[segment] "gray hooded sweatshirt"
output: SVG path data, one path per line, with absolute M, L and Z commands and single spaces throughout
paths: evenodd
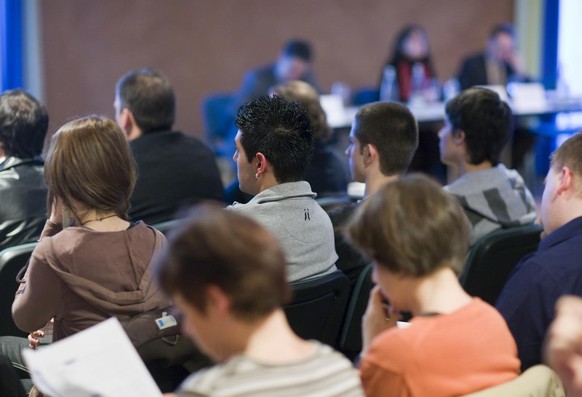
M 507 169 L 502 163 L 489 169 L 474 171 L 465 174 L 451 184 L 443 188 L 458 198 L 469 219 L 472 227 L 470 242 L 472 246 L 480 238 L 500 228 L 509 228 L 534 222 L 537 216 L 534 198 L 517 171 Z

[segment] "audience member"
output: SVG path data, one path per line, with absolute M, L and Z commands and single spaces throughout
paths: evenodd
M 418 132 L 416 120 L 406 106 L 393 102 L 378 102 L 363 106 L 358 112 L 355 117 L 350 134 L 350 145 L 346 151 L 352 176 L 355 181 L 365 183 L 365 193 L 364 200 L 375 193 L 388 183 L 398 179 L 400 175 L 405 173 L 418 144 Z M 371 260 L 352 247 L 351 243 L 345 239 L 345 229 L 353 214 L 363 201 L 335 209 L 329 213 L 334 228 L 336 252 L 339 258 L 336 264 L 353 282 L 358 276 L 360 272 Z
M 384 186 L 361 207 L 349 229 L 349 235 L 374 261 L 373 279 L 378 284 L 371 292 L 367 310 L 363 320 L 363 348 L 360 374 L 367 397 L 391 395 L 408 396 L 457 396 L 487 388 L 513 379 L 519 374 L 519 362 L 514 341 L 503 319 L 496 310 L 478 298 L 471 298 L 459 284 L 458 275 L 464 263 L 468 244 L 468 223 L 458 202 L 427 177 L 419 175 L 402 178 Z M 400 311 L 411 311 L 414 316 L 409 327 L 397 328 L 396 323 Z M 388 300 L 390 306 L 385 309 L 384 299 Z
M 53 342 L 68 337 L 114 315 L 118 317 L 136 347 L 166 335 L 176 335 L 178 331 L 176 326 L 160 331 L 155 322 L 172 304 L 152 282 L 149 270 L 153 256 L 161 249 L 166 239 L 161 233 L 147 226 L 143 222 L 131 223 L 126 215 L 132 190 L 135 182 L 135 169 L 127 141 L 114 121 L 95 115 L 68 122 L 53 136 L 47 157 L 45 177 L 49 192 L 51 211 L 38 245 L 34 250 L 12 306 L 13 320 L 19 328 L 30 333 L 28 346 L 36 349 L 45 331 L 38 331 L 54 319 Z M 26 339 L 17 340 L 13 338 L 9 347 L 3 339 L 2 352 L 16 362 L 19 358 L 19 350 L 27 345 Z
M 201 140 L 171 130 L 175 120 L 175 94 L 169 81 L 161 72 L 148 68 L 144 68 L 128 72 L 117 82 L 114 106 L 117 122 L 127 136 L 137 165 L 138 177 L 132 197 L 129 213 L 130 219 L 134 221 L 140 220 L 153 224 L 173 219 L 181 208 L 203 200 L 223 201 L 223 187 L 213 153 Z
M 169 246 L 156 266 L 157 280 L 184 315 L 184 329 L 204 352 L 221 364 L 191 375 L 177 391 L 177 396 L 305 396 L 309 395 L 328 396 L 363 396 L 359 379 L 350 362 L 331 348 L 316 341 L 305 341 L 294 334 L 288 324 L 281 305 L 289 301 L 291 293 L 290 287 L 286 280 L 286 267 L 283 253 L 275 237 L 259 224 L 251 219 L 230 211 L 226 211 L 206 205 L 196 208 L 189 219 L 171 236 Z
M 545 361 L 557 372 L 565 387 L 569 397 L 582 397 L 582 298 L 574 296 L 564 296 L 557 301 L 556 308 L 556 316 L 550 327 L 546 336 L 545 351 Z
M 508 23 L 502 23 L 495 26 L 491 31 L 488 38 L 486 48 L 483 52 L 469 56 L 463 60 L 459 73 L 459 83 L 462 90 L 478 85 L 501 85 L 505 86 L 508 82 L 515 81 L 520 81 L 526 79 L 524 74 L 519 56 L 516 50 L 515 37 L 515 32 L 513 26 Z
M 237 150 L 233 158 L 237 166 L 237 175 L 241 191 L 255 196 L 246 204 L 234 203 L 229 209 L 248 215 L 259 222 L 278 238 L 286 257 L 289 282 L 319 275 L 330 273 L 336 270 L 335 262 L 337 258 L 334 246 L 333 227 L 328 216 L 315 200 L 316 194 L 312 192 L 309 183 L 304 180 L 304 175 L 312 155 L 313 143 L 313 135 L 308 114 L 298 103 L 275 96 L 257 98 L 240 108 L 236 122 L 239 129 L 235 141 Z
M 8 247 L 28 242 L 36 241 L 40 236 L 46 217 L 46 205 L 47 191 L 43 175 L 43 162 L 40 157 L 48 127 L 48 115 L 46 110 L 32 95 L 20 90 L 11 90 L 0 94 L 0 251 Z
M 383 100 L 398 100 L 402 102 L 406 102 L 410 99 L 414 89 L 422 90 L 428 86 L 436 76 L 431 57 L 428 36 L 424 28 L 419 25 L 412 24 L 406 26 L 397 34 L 392 53 L 384 65 L 383 72 L 380 80 L 381 84 L 379 89 L 382 91 L 382 83 L 390 83 L 385 80 L 384 70 L 388 66 L 393 66 L 395 73 L 395 87 L 390 88 L 396 88 L 391 98 L 380 98 Z M 414 82 L 413 78 L 419 76 L 413 76 L 415 67 L 420 67 L 420 81 Z M 421 86 L 415 87 L 417 83 Z
M 444 163 L 456 167 L 460 177 L 444 188 L 459 199 L 472 225 L 470 244 L 472 244 L 485 235 L 501 228 L 507 228 L 531 223 L 536 219 L 535 200 L 517 171 L 507 169 L 499 160 L 501 152 L 508 140 L 512 126 L 512 114 L 508 105 L 493 91 L 483 88 L 472 88 L 462 92 L 447 103 L 445 125 L 439 133 L 441 141 L 441 158 Z
M 307 83 L 300 81 L 292 81 L 275 87 L 273 94 L 296 101 L 306 109 L 310 118 L 314 137 L 314 151 L 309 166 L 306 171 L 305 180 L 310 183 L 312 189 L 319 197 L 345 195 L 347 194 L 347 187 L 349 180 L 343 161 L 333 149 L 327 144 L 332 132 L 327 122 L 327 116 L 320 103 L 319 95 L 315 89 Z
M 516 267 L 501 293 L 496 306 L 506 320 L 517 343 L 519 356 L 524 370 L 531 366 L 541 362 L 541 352 L 544 336 L 554 316 L 554 309 L 559 296 L 567 294 L 582 296 L 582 266 L 579 259 L 582 245 L 582 135 L 578 133 L 562 144 L 552 155 L 541 204 L 541 217 L 545 235 L 535 253 L 523 259 Z

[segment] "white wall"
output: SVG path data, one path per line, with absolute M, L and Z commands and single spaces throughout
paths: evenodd
M 558 49 L 558 62 L 559 72 L 566 83 L 571 96 L 582 97 L 582 45 L 580 45 L 580 38 L 582 31 L 580 27 L 580 18 L 582 15 L 582 1 L 578 0 L 560 0 L 559 30 Z

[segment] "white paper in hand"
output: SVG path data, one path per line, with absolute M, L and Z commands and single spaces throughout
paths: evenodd
M 23 350 L 23 356 L 31 373 L 32 379 L 37 388 L 45 394 L 56 397 L 64 396 L 93 397 L 162 397 L 161 393 L 119 322 L 116 318 L 111 318 L 86 330 L 36 351 L 28 349 Z

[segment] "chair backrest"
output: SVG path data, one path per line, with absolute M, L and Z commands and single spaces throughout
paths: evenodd
M 353 106 L 360 106 L 368 103 L 375 102 L 379 100 L 379 92 L 378 88 L 372 87 L 361 87 L 353 90 L 352 101 Z
M 29 243 L 3 249 L 0 254 L 0 335 L 26 336 L 27 334 L 19 330 L 14 323 L 12 319 L 11 308 L 15 293 L 18 288 L 18 284 L 15 279 L 18 273 L 26 264 L 31 254 L 37 243 Z
M 339 334 L 348 299 L 350 284 L 349 279 L 340 270 L 336 272 L 313 279 L 299 281 L 291 283 L 294 294 L 294 300 L 289 304 L 283 307 L 290 325 L 297 335 L 305 339 L 315 339 L 336 348 Z
M 352 360 L 361 352 L 362 346 L 362 337 L 361 320 L 366 310 L 370 292 L 374 285 L 372 278 L 373 264 L 368 264 L 359 275 L 353 288 L 352 289 L 343 323 L 339 341 L 339 350 L 345 355 Z
M 509 396 L 532 397 L 565 397 L 565 391 L 556 373 L 550 368 L 544 365 L 536 365 L 528 369 L 515 379 L 511 381 L 477 392 L 466 395 L 463 397 L 504 397 Z
M 470 295 L 477 296 L 489 303 L 494 305 L 510 273 L 521 259 L 528 254 L 534 252 L 539 244 L 542 227 L 532 224 L 498 231 L 485 236 L 477 241 L 471 249 L 468 256 L 463 273 L 460 278 L 461 284 Z

